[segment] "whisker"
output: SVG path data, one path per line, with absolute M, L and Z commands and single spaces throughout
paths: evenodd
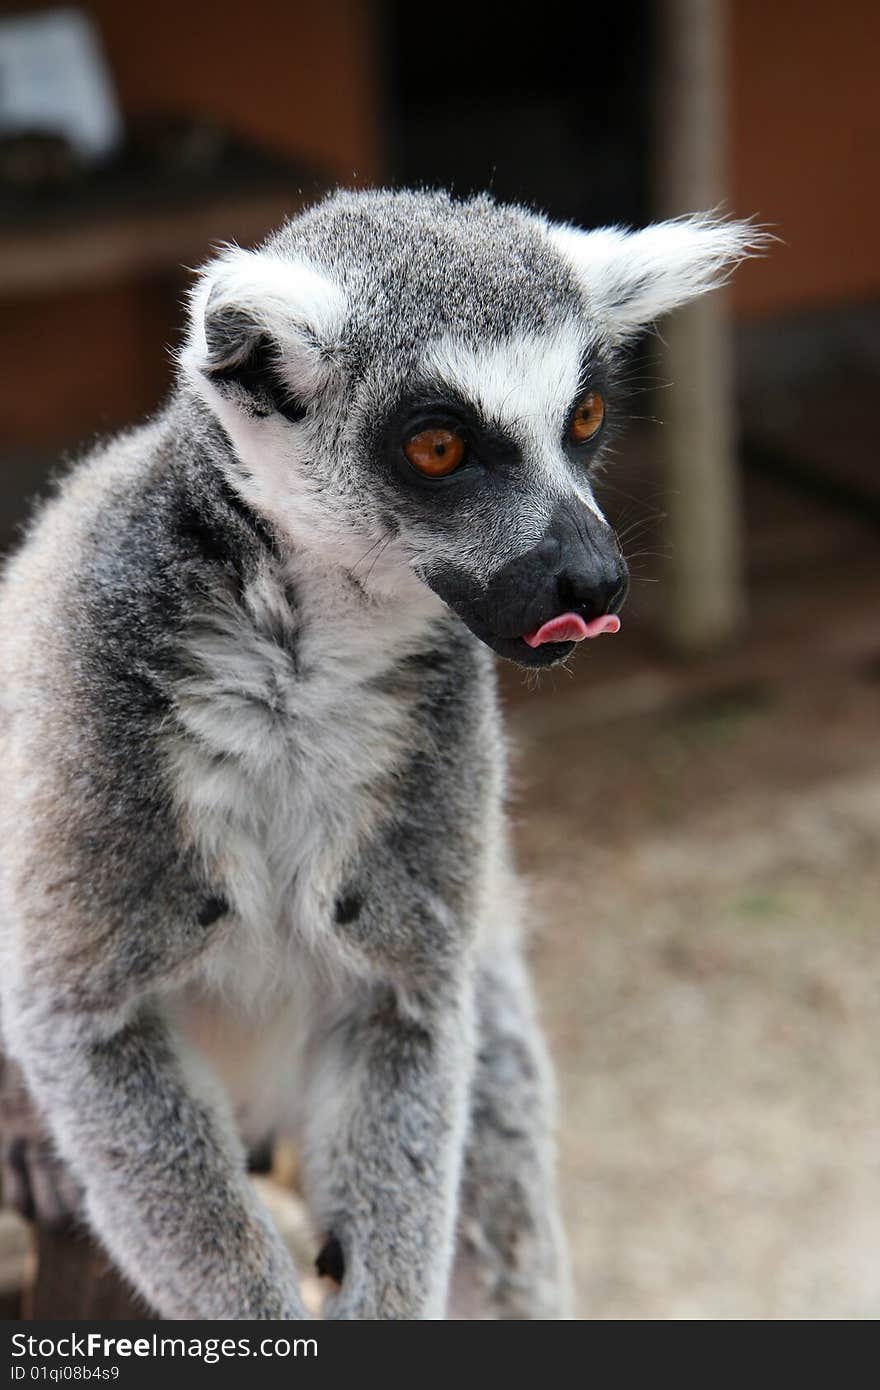
M 672 548 L 663 551 L 663 550 L 648 551 L 648 550 L 636 552 L 631 556 L 625 556 L 629 566 L 633 560 L 643 558 L 654 558 L 668 560 L 672 558 Z
M 381 535 L 361 556 L 352 567 L 350 571 L 351 576 L 354 577 L 356 570 L 373 552 L 386 538 Z
M 384 544 L 375 556 L 369 568 L 362 581 L 364 585 L 366 585 L 377 563 L 385 553 L 394 538 L 390 536 L 386 539 Z
M 656 525 L 660 520 L 664 519 L 664 514 L 660 513 L 634 520 L 621 528 L 617 528 L 617 536 L 621 546 L 625 540 L 630 540 L 636 536 L 647 532 Z

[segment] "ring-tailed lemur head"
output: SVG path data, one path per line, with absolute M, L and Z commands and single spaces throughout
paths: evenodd
M 248 502 L 299 547 L 346 568 L 376 591 L 398 591 L 413 583 L 429 585 L 495 652 L 526 665 L 550 665 L 570 654 L 573 640 L 614 628 L 628 579 L 620 548 L 592 495 L 591 473 L 616 424 L 616 365 L 627 342 L 667 311 L 718 283 L 754 240 L 750 225 L 696 218 L 657 225 L 632 234 L 615 229 L 583 232 L 482 197 L 458 203 L 442 193 L 339 193 L 287 224 L 255 251 L 230 249 L 205 268 L 193 294 L 190 332 L 181 358 L 185 374 L 220 421 L 233 445 L 231 480 Z

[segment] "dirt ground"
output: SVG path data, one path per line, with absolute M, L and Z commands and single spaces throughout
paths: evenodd
M 519 860 L 531 879 L 535 914 L 534 968 L 560 1077 L 562 1187 L 579 1291 L 579 1316 L 587 1318 L 875 1318 L 880 1312 L 880 733 L 877 667 L 872 663 L 837 671 L 832 662 L 788 683 L 752 684 L 609 720 L 614 691 L 606 692 L 602 720 L 584 725 L 579 690 L 543 689 L 514 703 Z

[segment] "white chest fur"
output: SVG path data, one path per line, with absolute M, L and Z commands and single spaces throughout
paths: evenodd
M 228 899 L 235 925 L 205 959 L 206 983 L 246 1006 L 286 992 L 304 952 L 331 971 L 339 967 L 332 925 L 334 903 L 359 848 L 381 814 L 396 766 L 419 737 L 417 723 L 398 697 L 381 687 L 379 678 L 425 634 L 426 624 L 437 610 L 433 596 L 403 605 L 371 601 L 347 581 L 313 573 L 293 578 L 294 603 L 282 576 L 268 570 L 250 584 L 241 603 L 220 602 L 204 613 L 185 638 L 188 675 L 177 686 L 176 726 L 169 736 L 171 774 L 182 822 L 203 856 L 207 881 Z

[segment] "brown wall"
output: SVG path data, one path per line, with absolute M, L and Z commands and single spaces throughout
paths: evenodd
M 380 175 L 369 0 L 180 0 L 92 0 L 83 6 L 97 22 L 125 116 L 133 120 L 168 113 L 198 116 L 304 160 L 330 182 L 374 181 Z M 186 272 L 170 263 L 164 278 L 68 292 L 40 298 L 3 299 L 0 320 L 0 352 L 5 364 L 0 396 L 0 446 L 3 450 L 51 448 L 129 423 L 154 406 L 170 380 L 170 358 L 160 347 L 178 334 Z M 241 237 L 234 220 L 225 222 L 217 237 Z M 198 263 L 209 249 L 205 244 L 188 263 Z M 280 219 L 277 211 L 262 232 Z
M 740 213 L 755 214 L 785 240 L 764 262 L 748 267 L 736 278 L 732 301 L 739 312 L 752 316 L 880 295 L 880 253 L 877 229 L 880 224 L 880 99 L 880 3 L 876 0 L 837 0 L 832 6 L 821 0 L 728 0 L 731 16 L 731 186 L 733 207 Z
M 162 113 L 197 114 L 289 153 L 304 153 L 337 181 L 370 180 L 378 175 L 373 65 L 370 59 L 372 5 L 366 0 L 85 0 L 79 6 L 92 16 L 100 32 L 125 114 L 134 118 Z
M 745 266 L 734 282 L 733 302 L 740 315 L 759 316 L 880 294 L 878 152 L 880 145 L 877 56 L 880 51 L 880 0 L 839 0 L 833 10 L 820 0 L 730 0 L 731 202 L 737 212 L 756 214 L 785 240 L 762 262 Z M 324 167 L 331 180 L 368 182 L 381 176 L 372 5 L 365 0 L 116 0 L 91 0 L 126 114 L 135 118 L 164 111 L 199 114 Z M 0 439 L 5 449 L 48 447 L 128 422 L 153 405 L 167 381 L 169 361 L 156 348 L 177 330 L 183 276 L 172 272 L 161 287 L 146 283 L 1 305 L 0 348 L 5 364 L 0 400 Z

